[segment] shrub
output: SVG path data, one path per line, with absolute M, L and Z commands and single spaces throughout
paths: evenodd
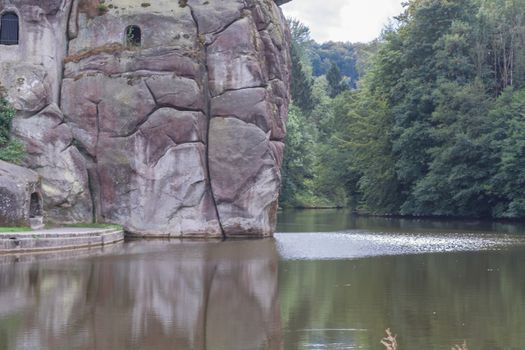
M 15 115 L 15 110 L 10 106 L 3 93 L 3 88 L 0 91 L 0 160 L 2 160 L 13 163 L 20 163 L 25 154 L 25 150 L 23 144 L 17 140 L 11 138 L 10 134 L 12 121 Z
M 108 5 L 101 1 L 97 6 L 97 8 L 99 15 L 101 15 L 105 14 L 108 10 Z

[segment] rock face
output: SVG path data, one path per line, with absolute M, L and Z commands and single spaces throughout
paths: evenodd
M 28 169 L 8 163 L 0 161 L 0 225 L 5 226 L 31 226 L 30 219 L 37 216 L 41 216 L 42 200 L 41 198 L 40 179 L 37 173 Z
M 46 213 L 49 220 L 69 223 L 90 221 L 120 223 L 131 233 L 142 236 L 207 237 L 236 236 L 270 236 L 274 231 L 289 98 L 289 35 L 285 20 L 274 0 L 171 1 L 105 0 L 105 11 L 96 0 L 0 1 L 0 13 L 16 13 L 20 20 L 19 45 L 0 45 L 0 82 L 7 88 L 9 99 L 19 112 L 14 124 L 14 134 L 27 144 L 28 154 L 25 165 L 36 170 L 41 176 Z

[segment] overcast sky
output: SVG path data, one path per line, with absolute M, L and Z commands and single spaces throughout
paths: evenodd
M 313 39 L 319 42 L 334 41 L 367 42 L 374 39 L 380 34 L 381 30 L 391 17 L 398 15 L 402 10 L 401 4 L 402 0 L 294 0 L 282 6 L 284 13 L 287 17 L 292 17 L 298 19 L 310 28 Z

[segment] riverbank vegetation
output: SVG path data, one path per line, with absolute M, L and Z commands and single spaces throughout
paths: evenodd
M 308 29 L 296 21 L 292 21 L 293 43 L 293 72 L 292 91 L 293 105 L 290 112 L 289 130 L 283 173 L 282 206 L 349 206 L 360 212 L 382 214 L 507 218 L 525 218 L 525 83 L 525 0 L 450 0 L 410 0 L 405 9 L 375 43 L 351 46 L 351 54 L 339 49 L 353 64 L 355 75 L 341 75 L 340 60 L 324 54 L 331 63 L 325 74 L 317 77 L 313 74 L 320 46 L 310 39 Z
M 123 230 L 123 226 L 116 224 L 93 223 L 92 223 L 76 223 L 78 224 L 73 224 L 61 225 L 57 227 L 81 228 L 85 228 L 102 229 L 108 229 Z M 48 228 L 53 228 L 53 226 L 49 226 Z
M 0 233 L 7 233 L 22 232 L 26 232 L 31 231 L 33 230 L 29 227 L 0 227 Z

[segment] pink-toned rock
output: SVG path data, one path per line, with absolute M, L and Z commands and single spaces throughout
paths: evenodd
M 48 75 L 44 67 L 30 64 L 21 64 L 17 62 L 2 63 L 0 60 L 0 82 L 4 88 L 7 88 L 8 99 L 14 108 L 26 114 L 32 114 L 42 109 L 51 102 L 53 93 L 50 80 L 48 79 Z
M 212 118 L 210 127 L 209 146 L 209 163 L 212 188 L 223 229 L 227 236 L 249 235 L 256 236 L 270 236 L 274 229 L 280 178 L 278 163 L 271 150 L 269 136 L 256 126 L 234 118 Z
M 149 149 L 147 144 L 151 141 L 140 132 L 127 140 L 111 138 L 103 139 L 103 146 L 110 150 L 101 154 L 95 167 L 100 188 L 100 216 L 107 220 L 123 223 L 127 231 L 140 236 L 162 236 L 185 237 L 195 236 L 208 237 L 221 237 L 222 234 L 209 190 L 206 167 L 205 146 L 200 142 L 169 146 L 161 156 L 148 154 Z
M 236 21 L 219 34 L 212 44 L 208 46 L 207 55 L 210 90 L 213 96 L 219 95 L 229 90 L 263 86 L 266 80 L 263 64 L 262 53 L 256 48 L 261 48 L 262 44 L 256 27 L 251 17 L 247 16 Z
M 146 83 L 154 97 L 157 104 L 161 106 L 166 106 L 176 108 L 184 108 L 198 110 L 204 110 L 204 97 L 201 89 L 195 80 L 171 75 L 156 75 L 158 76 L 153 76 L 146 80 Z
M 142 138 L 144 143 L 144 151 L 148 158 L 146 163 L 157 163 L 161 156 L 163 156 L 168 150 L 174 146 L 185 143 L 206 143 L 207 123 L 207 118 L 202 112 L 184 111 L 180 111 L 169 108 L 161 108 L 153 113 L 144 124 L 140 127 L 139 132 L 136 136 Z
M 282 104 L 283 100 L 279 97 L 275 97 L 271 90 L 263 88 L 248 88 L 237 90 L 229 91 L 212 99 L 211 106 L 211 115 L 214 117 L 234 117 L 248 123 L 256 125 L 265 132 L 271 131 L 270 138 L 273 140 L 283 140 L 285 135 L 285 126 L 281 116 L 280 107 L 275 102 Z
M 200 0 L 188 0 L 188 5 L 192 10 L 198 24 L 199 32 L 202 34 L 207 34 L 221 31 L 230 24 L 241 17 L 242 11 L 245 5 L 243 0 L 218 1 Z
M 271 141 L 270 143 L 270 147 L 272 151 L 273 155 L 279 169 L 281 168 L 283 160 L 284 154 L 284 150 L 285 146 L 284 142 L 276 141 Z
M 45 213 L 50 221 L 71 223 L 80 222 L 92 222 L 92 206 L 91 195 L 89 190 L 88 175 L 84 159 L 78 150 L 73 144 L 72 132 L 67 125 L 63 123 L 63 115 L 56 105 L 52 104 L 36 115 L 29 118 L 17 118 L 13 124 L 13 131 L 16 137 L 25 143 L 27 148 L 27 154 L 24 165 L 37 171 L 42 178 L 42 194 L 44 198 L 44 205 Z
M 74 78 L 87 71 L 101 72 L 107 75 L 114 75 L 129 72 L 134 72 L 141 71 L 145 74 L 149 72 L 151 74 L 155 74 L 159 72 L 173 72 L 179 76 L 197 78 L 200 74 L 200 66 L 197 62 L 183 51 L 170 48 L 159 47 L 137 51 L 128 50 L 119 52 L 101 52 L 100 54 L 89 56 L 79 61 L 70 61 L 65 66 L 65 78 Z
M 76 80 L 72 79 L 63 79 L 62 107 L 68 124 L 73 128 L 75 136 L 89 152 L 93 157 L 96 151 L 97 134 L 106 133 L 116 136 L 130 135 L 136 131 L 139 125 L 146 121 L 155 108 L 155 102 L 146 84 L 140 77 L 130 76 L 115 78 L 110 78 L 98 73 L 91 75 L 86 75 Z
M 0 226 L 30 226 L 31 218 L 36 210 L 39 216 L 41 211 L 40 178 L 37 173 L 26 168 L 5 162 L 0 159 Z
M 215 117 L 234 117 L 249 123 L 259 126 L 265 132 L 271 130 L 273 121 L 272 115 L 272 111 L 265 88 L 249 88 L 239 90 L 229 91 L 212 99 L 211 106 L 211 115 Z
M 13 131 L 27 146 L 26 165 L 36 170 L 41 177 L 46 214 L 56 222 L 108 222 L 123 224 L 129 232 L 139 236 L 197 237 L 246 236 L 268 236 L 272 234 L 275 222 L 288 109 L 290 57 L 288 52 L 289 34 L 284 17 L 274 1 L 268 0 L 237 0 L 219 1 L 189 0 L 185 2 L 161 0 L 148 3 L 132 0 L 109 0 L 107 11 L 98 11 L 99 0 L 22 0 L 18 1 L 0 0 L 0 10 L 14 11 L 20 15 L 20 45 L 3 46 L 0 58 L 0 81 L 7 89 L 9 99 L 18 111 Z

